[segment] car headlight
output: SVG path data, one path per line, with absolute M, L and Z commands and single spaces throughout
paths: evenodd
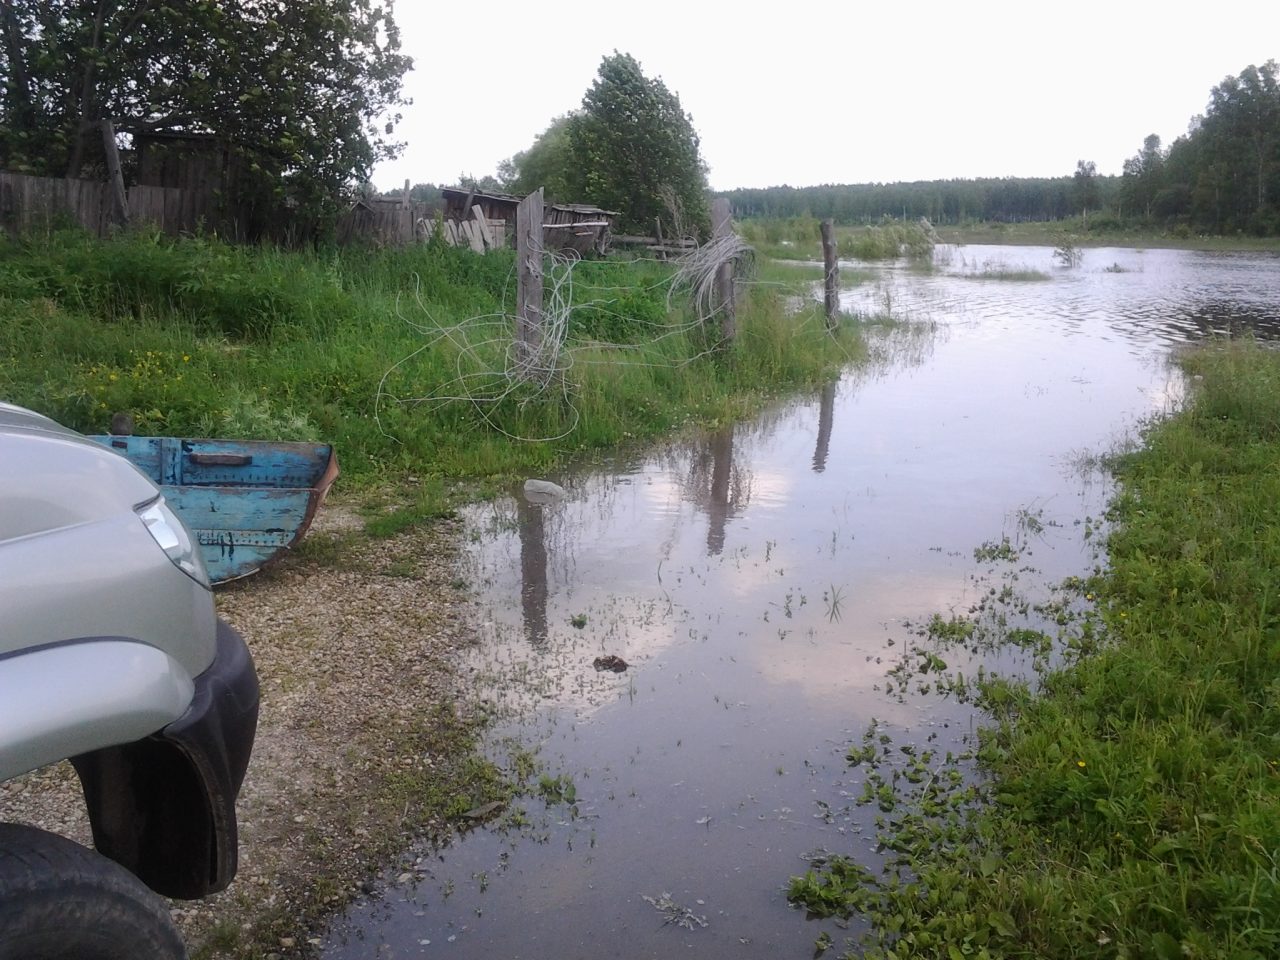
M 138 516 L 158 545 L 178 568 L 206 588 L 210 588 L 210 581 L 202 559 L 187 529 L 161 496 L 155 500 L 137 509 Z

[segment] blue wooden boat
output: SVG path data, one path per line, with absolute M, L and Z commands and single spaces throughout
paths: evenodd
M 338 472 L 336 455 L 331 444 L 103 435 L 91 437 L 128 459 L 159 486 L 167 500 L 197 538 L 212 582 L 220 583 L 250 575 L 295 545 L 307 530 Z

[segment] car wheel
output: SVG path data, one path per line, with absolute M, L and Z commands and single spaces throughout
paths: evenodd
M 186 950 L 164 902 L 121 866 L 67 839 L 26 826 L 0 823 L 0 960 L 186 960 Z

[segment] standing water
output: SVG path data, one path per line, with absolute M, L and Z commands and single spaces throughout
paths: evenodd
M 1168 364 L 1171 346 L 1244 327 L 1270 337 L 1280 331 L 1280 258 L 1272 255 L 1090 249 L 1078 269 L 1057 269 L 1047 248 L 943 247 L 931 273 L 896 265 L 844 296 L 847 311 L 890 314 L 914 322 L 869 333 L 878 358 L 811 396 L 613 468 L 561 478 L 569 497 L 546 505 L 515 496 L 470 512 L 470 554 L 485 637 L 468 666 L 500 720 L 494 747 L 534 768 L 527 795 L 502 816 L 439 852 L 411 851 L 380 896 L 356 903 L 334 923 L 321 954 L 327 957 L 587 958 L 695 956 L 699 958 L 809 957 L 817 934 L 850 935 L 786 905 L 784 885 L 817 852 L 843 853 L 875 866 L 873 812 L 854 804 L 864 771 L 847 767 L 845 753 L 873 723 L 896 739 L 958 747 L 980 720 L 968 706 L 934 696 L 903 696 L 887 675 L 911 640 L 912 623 L 968 611 L 986 588 L 974 548 L 1009 537 L 1032 556 L 1039 585 L 1088 572 L 1096 562 L 1084 520 L 1102 513 L 1111 485 L 1088 465 L 1180 399 L 1182 378 Z M 1042 272 L 1040 280 L 997 279 L 1011 271 Z

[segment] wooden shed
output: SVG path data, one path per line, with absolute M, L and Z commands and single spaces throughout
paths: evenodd
M 607 252 L 612 228 L 619 214 L 590 205 L 578 204 L 547 204 L 544 209 L 544 244 L 548 249 L 559 250 L 573 249 L 582 254 Z M 445 220 L 461 223 L 474 217 L 473 207 L 479 206 L 486 220 L 507 223 L 506 236 L 513 236 L 516 210 L 522 198 L 511 195 L 468 190 L 461 188 L 442 188 Z

